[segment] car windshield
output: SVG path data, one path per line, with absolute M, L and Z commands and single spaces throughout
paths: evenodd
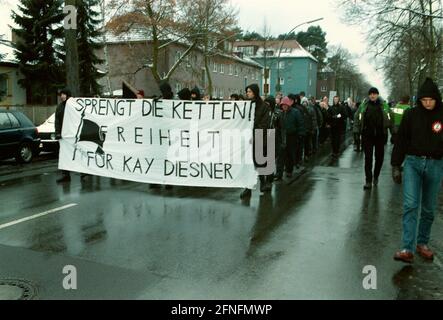
M 46 121 L 48 123 L 55 123 L 55 113 L 51 115 Z

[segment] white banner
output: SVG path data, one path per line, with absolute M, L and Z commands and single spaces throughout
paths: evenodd
M 252 139 L 253 133 L 254 105 L 248 101 L 185 101 L 167 100 L 161 101 L 128 99 L 70 98 L 66 104 L 62 134 L 60 142 L 59 169 L 146 183 L 189 186 L 240 188 L 255 188 L 257 176 L 253 161 Z

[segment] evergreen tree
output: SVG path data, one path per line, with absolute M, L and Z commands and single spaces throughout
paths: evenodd
M 101 92 L 101 87 L 97 81 L 104 75 L 98 72 L 97 65 L 102 64 L 104 60 L 99 59 L 96 54 L 97 51 L 104 47 L 101 41 L 101 33 L 100 29 L 102 23 L 100 11 L 96 11 L 100 5 L 101 0 L 84 0 L 80 2 L 78 9 L 77 25 L 78 29 L 78 47 L 79 55 L 80 91 L 83 96 L 93 96 Z
M 15 54 L 19 64 L 19 68 L 24 77 L 19 83 L 27 90 L 28 97 L 32 97 L 28 102 L 33 103 L 54 104 L 56 101 L 57 89 L 63 86 L 64 80 L 64 56 L 62 51 L 63 27 L 62 22 L 64 18 L 61 0 L 20 0 L 18 7 L 18 12 L 13 12 L 12 17 L 18 28 L 14 30 L 18 38 L 15 47 Z

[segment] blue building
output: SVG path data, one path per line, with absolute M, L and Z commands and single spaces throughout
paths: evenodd
M 295 40 L 288 40 L 284 42 L 278 40 L 276 41 L 238 41 L 234 43 L 234 52 L 241 57 L 245 56 L 251 58 L 263 66 L 263 73 L 260 82 L 262 93 L 275 96 L 278 93 L 286 94 L 305 92 L 307 96 L 316 96 L 317 90 L 317 69 L 318 61 Z

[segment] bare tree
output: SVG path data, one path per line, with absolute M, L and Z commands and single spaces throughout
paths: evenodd
M 376 57 L 380 57 L 385 61 L 384 65 L 387 72 L 388 81 L 392 90 L 395 82 L 403 82 L 404 78 L 408 80 L 407 88 L 412 96 L 414 88 L 428 76 L 436 79 L 442 70 L 443 42 L 443 8 L 441 0 L 365 0 L 358 1 L 350 0 L 337 0 L 344 12 L 344 19 L 349 23 L 364 25 L 368 33 L 368 47 Z M 396 65 L 391 64 L 398 61 L 401 55 L 403 70 L 396 70 Z M 397 79 L 393 76 L 402 77 Z
M 179 8 L 176 1 L 172 0 L 111 0 L 108 6 L 109 9 L 114 11 L 114 16 L 107 25 L 107 28 L 117 35 L 132 33 L 136 27 L 139 31 L 143 29 L 147 40 L 149 40 L 152 60 L 147 64 L 142 64 L 140 68 L 149 67 L 156 82 L 159 83 L 163 80 L 169 80 L 172 75 L 178 67 L 190 53 L 197 44 L 198 37 L 190 31 L 180 19 Z M 166 47 L 170 44 L 181 39 L 185 39 L 188 43 L 188 49 L 181 55 L 170 69 L 164 74 L 160 72 L 160 59 L 166 52 Z
M 238 35 L 237 22 L 237 11 L 230 5 L 228 0 L 198 0 L 192 1 L 182 0 L 178 0 L 177 3 L 180 8 L 186 28 L 192 32 L 192 34 L 199 35 L 197 42 L 199 49 L 203 51 L 205 71 L 208 82 L 207 85 L 207 94 L 212 95 L 213 90 L 212 71 L 210 68 L 210 62 L 211 58 L 215 59 L 219 54 L 226 53 L 225 43 L 231 39 Z

